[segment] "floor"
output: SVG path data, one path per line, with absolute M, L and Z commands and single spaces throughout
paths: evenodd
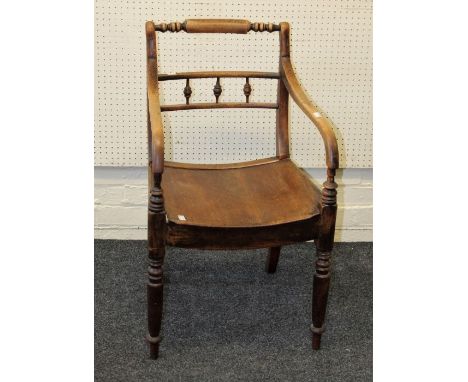
M 334 268 L 327 315 L 327 329 L 323 337 L 321 351 L 312 351 L 309 328 L 311 321 L 311 295 L 314 254 L 314 245 L 309 243 L 283 247 L 276 274 L 267 274 L 264 270 L 266 250 L 234 251 L 203 251 L 168 248 L 165 262 L 165 299 L 160 358 L 154 361 L 148 359 L 148 351 L 144 339 L 146 332 L 146 241 L 95 240 L 95 381 L 372 381 L 372 243 L 337 243 L 334 252 Z

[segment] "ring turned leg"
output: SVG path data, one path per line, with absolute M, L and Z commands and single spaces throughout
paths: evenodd
M 312 318 L 312 324 L 311 328 L 312 334 L 312 348 L 317 351 L 320 348 L 321 336 L 324 331 L 324 325 L 328 296 L 330 281 L 330 252 L 323 252 L 317 248 L 317 254 L 316 269 L 313 282 Z
M 162 193 L 160 189 L 153 188 L 150 196 L 148 216 L 148 261 L 149 265 L 148 270 L 147 296 L 148 306 L 148 331 L 147 338 L 150 348 L 150 359 L 157 359 L 159 352 L 159 344 L 161 340 L 160 333 L 162 317 L 163 299 L 163 264 L 165 252 L 164 240 L 165 222 L 165 216 L 162 198 Z
M 267 257 L 266 266 L 266 271 L 269 273 L 275 273 L 277 266 L 279 258 L 281 248 L 282 247 L 279 246 L 275 247 L 269 248 L 269 252 Z
M 162 317 L 163 295 L 163 270 L 162 270 L 164 255 L 164 248 L 149 248 L 149 255 L 148 281 L 147 288 L 148 310 L 148 333 L 147 338 L 150 348 L 150 359 L 158 359 L 160 337 L 160 333 Z
M 317 258 L 315 265 L 315 272 L 313 282 L 312 315 L 312 323 L 311 327 L 312 335 L 312 348 L 317 351 L 320 347 L 321 337 L 324 331 L 324 324 L 330 283 L 331 271 L 331 253 L 333 245 L 337 206 L 336 201 L 336 191 L 337 185 L 334 181 L 335 169 L 327 169 L 327 181 L 323 184 L 322 195 L 321 225 L 317 242 L 316 240 Z

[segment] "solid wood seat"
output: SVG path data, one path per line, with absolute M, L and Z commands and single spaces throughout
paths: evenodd
M 231 227 L 256 227 L 278 225 L 307 219 L 320 214 L 320 192 L 304 171 L 299 169 L 290 159 L 280 160 L 273 158 L 262 163 L 256 162 L 228 165 L 174 167 L 166 164 L 162 185 L 163 192 L 166 196 L 165 201 L 166 212 L 169 222 L 183 225 L 226 228 Z
M 165 163 L 162 190 L 166 196 L 165 203 L 167 222 L 166 244 L 179 247 L 206 249 L 238 249 L 271 247 L 316 239 L 319 225 L 321 194 L 305 172 L 297 167 L 290 159 L 269 158 L 263 160 L 233 164 L 213 165 L 205 165 Z

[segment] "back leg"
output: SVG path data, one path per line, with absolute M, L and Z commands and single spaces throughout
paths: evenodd
M 277 266 L 279 258 L 281 248 L 282 247 L 278 246 L 277 247 L 273 247 L 269 248 L 269 253 L 267 257 L 266 266 L 266 272 L 271 273 L 275 273 Z

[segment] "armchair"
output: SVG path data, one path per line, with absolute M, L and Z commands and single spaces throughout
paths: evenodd
M 166 246 L 206 249 L 228 249 L 269 248 L 266 266 L 267 273 L 275 273 L 282 245 L 315 240 L 317 250 L 312 299 L 312 349 L 319 349 L 323 332 L 331 269 L 330 263 L 337 210 L 335 172 L 338 167 L 338 150 L 336 138 L 330 125 L 309 99 L 295 75 L 290 57 L 289 23 L 252 23 L 246 20 L 194 20 L 156 24 L 151 21 L 146 22 L 147 63 L 148 146 L 149 156 L 148 248 L 149 260 L 147 292 L 148 304 L 148 341 L 150 348 L 150 358 L 157 359 L 159 352 L 163 296 L 163 265 Z M 164 159 L 164 138 L 161 112 L 209 108 L 263 108 L 276 110 L 276 156 L 247 162 L 211 165 L 170 162 Z M 228 71 L 190 72 L 171 74 L 159 74 L 157 64 L 157 32 L 182 32 L 190 33 L 219 33 L 278 32 L 280 43 L 279 72 Z M 315 187 L 306 174 L 296 166 L 290 158 L 289 145 L 289 118 L 288 109 L 289 95 L 320 131 L 325 146 L 327 177 L 321 191 Z M 277 103 L 264 103 L 250 102 L 251 78 L 264 78 L 278 81 Z M 158 81 L 185 80 L 184 95 L 187 101 L 183 104 L 160 105 Z M 220 79 L 227 77 L 245 78 L 244 93 L 246 102 L 220 102 L 219 98 L 222 91 Z M 213 89 L 215 103 L 190 103 L 191 92 L 190 79 L 210 78 L 217 79 Z

